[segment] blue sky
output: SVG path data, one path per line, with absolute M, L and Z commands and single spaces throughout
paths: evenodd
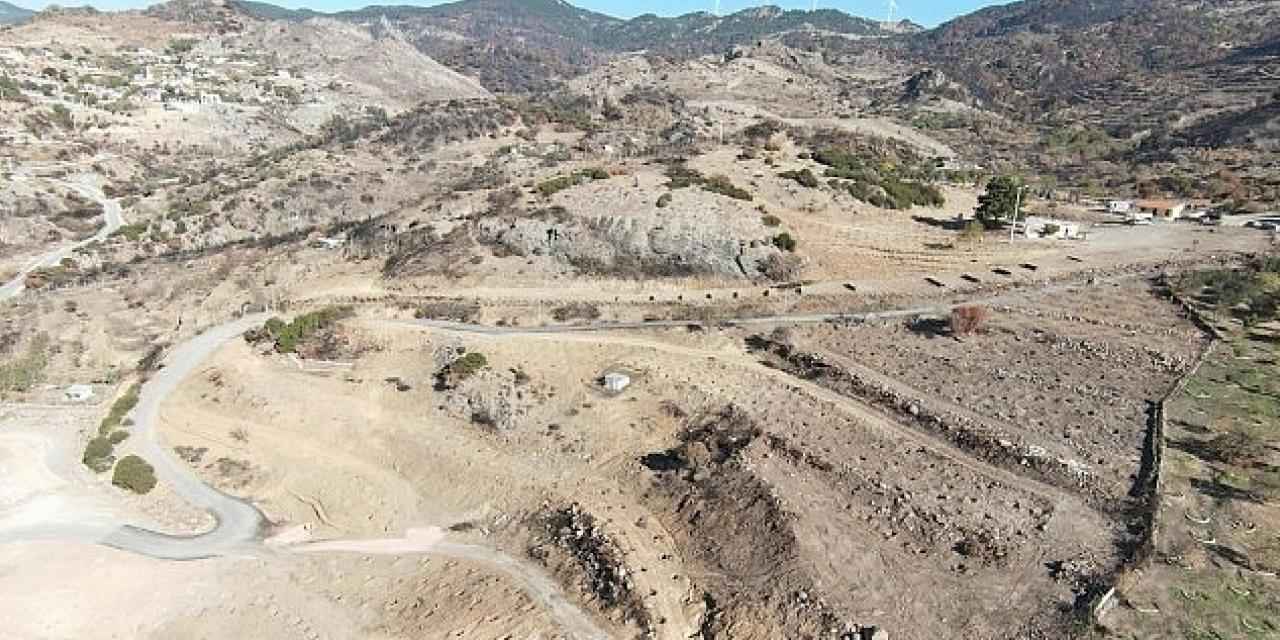
M 630 17 L 645 13 L 655 13 L 661 15 L 675 15 L 702 10 L 710 11 L 716 0 L 568 0 L 574 4 L 599 12 L 622 17 Z M 897 0 L 898 8 L 897 16 L 928 26 L 933 26 L 954 17 L 988 5 L 1001 4 L 1010 0 Z M 441 3 L 433 0 L 266 0 L 277 4 L 293 8 L 306 7 L 322 11 L 332 11 L 358 7 L 370 4 L 407 4 L 428 5 Z M 109 10 L 140 7 L 152 3 L 145 0 L 62 0 L 55 2 L 48 0 L 8 0 L 13 4 L 37 10 L 54 3 L 70 6 L 90 4 L 100 9 Z M 887 0 L 818 0 L 819 8 L 833 8 L 854 14 L 883 20 L 887 14 Z M 809 9 L 811 0 L 721 0 L 721 12 L 730 12 L 762 4 L 772 4 L 790 9 Z

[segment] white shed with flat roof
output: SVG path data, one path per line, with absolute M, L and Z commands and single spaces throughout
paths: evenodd
M 628 375 L 614 372 L 606 374 L 603 378 L 603 384 L 605 389 L 613 393 L 620 393 L 626 389 L 631 383 L 631 379 Z

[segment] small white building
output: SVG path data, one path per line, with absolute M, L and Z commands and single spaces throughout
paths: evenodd
M 1107 203 L 1107 209 L 1109 213 L 1116 214 L 1127 214 L 1133 209 L 1133 202 L 1128 200 L 1112 200 Z
M 95 394 L 94 390 L 90 385 L 76 384 L 66 388 L 64 392 L 64 399 L 71 402 L 84 402 L 93 398 Z
M 1136 204 L 1136 208 L 1143 213 L 1150 214 L 1158 219 L 1169 220 L 1175 220 L 1179 219 L 1187 208 L 1187 203 L 1182 201 L 1153 199 L 1140 201 Z
M 1075 222 L 1034 216 L 1027 219 L 1024 224 L 1024 233 L 1027 238 L 1056 239 L 1078 239 L 1082 237 L 1080 224 Z
M 603 378 L 603 385 L 606 390 L 612 393 L 622 393 L 631 383 L 631 379 L 629 375 L 615 372 L 606 374 Z

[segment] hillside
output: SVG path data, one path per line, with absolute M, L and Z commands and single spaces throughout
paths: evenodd
M 29 20 L 34 14 L 34 12 L 0 0 L 0 25 L 19 24 Z
M 350 97 L 358 96 L 361 103 L 381 105 L 397 112 L 418 102 L 454 99 L 485 98 L 490 96 L 477 82 L 458 73 L 425 56 L 393 30 L 377 29 L 376 33 L 357 25 L 326 18 L 319 18 L 284 26 L 263 22 L 246 29 L 233 43 L 244 50 L 270 51 L 294 68 L 324 70 L 335 80 L 343 83 L 342 95 Z
M 889 36 L 883 23 L 853 16 L 831 8 L 814 11 L 780 9 L 773 5 L 744 10 L 721 18 L 703 11 L 675 17 L 664 17 L 648 14 L 614 25 L 599 38 L 600 45 L 622 51 L 651 50 L 665 53 L 695 55 L 720 52 L 734 45 L 748 44 L 759 38 L 796 30 L 818 31 L 857 36 Z M 906 29 L 919 28 L 907 23 Z
M 941 68 L 953 77 L 964 78 L 970 90 L 992 108 L 1026 115 L 1103 99 L 1117 108 L 1134 92 L 1169 84 L 1173 90 L 1202 75 L 1207 66 L 1243 55 L 1280 27 L 1280 3 L 1234 0 L 1210 3 L 1185 0 L 1118 0 L 1101 4 L 1087 0 L 1031 0 L 983 10 L 960 18 L 911 39 L 906 47 L 914 58 Z M 1160 77 L 1171 75 L 1182 82 L 1162 82 Z
M 1232 200 L 1262 207 L 1280 195 L 1274 169 L 1280 162 L 1280 98 L 1275 80 L 1280 74 L 1280 3 L 1273 0 L 1116 0 L 1027 0 L 980 10 L 930 30 L 895 38 L 854 38 L 794 29 L 779 38 L 784 45 L 805 55 L 821 57 L 827 66 L 850 74 L 890 62 L 902 71 L 874 82 L 845 83 L 843 93 L 866 99 L 865 110 L 911 123 L 983 166 L 1006 172 L 1042 176 L 1047 184 L 1071 186 L 1096 195 L 1153 191 L 1186 197 L 1218 198 L 1224 195 L 1218 175 L 1224 171 L 1239 178 L 1246 187 L 1233 193 Z
M 828 9 L 814 12 L 782 9 L 771 6 L 753 8 L 720 18 L 701 11 L 677 17 L 659 17 L 651 14 L 624 20 L 585 10 L 559 0 L 465 0 L 431 7 L 375 6 L 332 14 L 334 19 L 372 26 L 387 24 L 401 32 L 425 54 L 467 75 L 479 77 L 486 88 L 496 91 L 542 89 L 589 69 L 614 53 L 643 50 L 682 58 L 723 51 L 732 46 L 750 43 L 760 38 L 796 30 L 818 31 L 849 36 L 888 36 L 919 28 L 909 24 L 887 25 Z M 317 15 L 309 11 L 292 11 L 262 2 L 240 2 L 242 10 L 262 18 L 299 21 Z

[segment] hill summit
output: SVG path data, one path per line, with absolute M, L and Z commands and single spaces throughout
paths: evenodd
M 33 11 L 0 0 L 0 25 L 19 24 L 27 21 L 34 15 Z

